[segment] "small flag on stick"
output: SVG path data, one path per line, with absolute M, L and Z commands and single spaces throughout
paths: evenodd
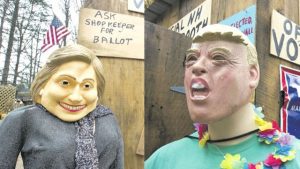
M 54 17 L 43 41 L 43 44 L 41 48 L 42 52 L 44 52 L 53 46 L 59 43 L 60 40 L 69 34 L 70 34 L 70 32 L 61 22 L 54 14 Z

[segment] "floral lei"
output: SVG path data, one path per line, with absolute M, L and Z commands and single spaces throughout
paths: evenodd
M 221 169 L 262 169 L 266 168 L 271 169 L 280 169 L 283 163 L 293 160 L 295 157 L 296 152 L 293 148 L 292 143 L 294 137 L 287 133 L 281 132 L 278 125 L 275 121 L 269 122 L 263 120 L 264 115 L 262 113 L 262 107 L 254 108 L 256 113 L 255 117 L 255 121 L 259 129 L 258 134 L 258 141 L 268 144 L 275 144 L 275 151 L 267 156 L 267 158 L 263 161 L 259 162 L 255 164 L 246 162 L 248 161 L 244 158 L 241 158 L 240 154 L 232 155 L 228 153 L 224 156 L 224 160 L 220 164 Z M 198 132 L 199 136 L 199 146 L 204 147 L 206 143 L 209 139 L 209 135 L 207 131 L 207 127 L 196 123 L 195 127 Z

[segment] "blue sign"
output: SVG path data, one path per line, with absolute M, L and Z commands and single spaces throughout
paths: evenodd
M 256 5 L 253 5 L 244 10 L 231 16 L 220 22 L 218 23 L 221 24 L 222 24 L 238 28 L 239 29 L 246 35 L 247 35 L 250 41 L 254 44 L 255 44 L 255 34 L 256 16 Z
M 299 139 L 300 139 L 300 130 L 299 126 L 300 122 L 300 71 L 298 70 L 292 69 L 281 65 L 280 68 L 280 78 L 281 84 L 280 88 L 284 93 L 283 104 L 281 108 L 280 118 L 281 130 L 285 132 L 287 132 L 295 136 Z

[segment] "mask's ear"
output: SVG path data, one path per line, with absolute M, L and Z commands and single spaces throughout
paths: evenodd
M 42 96 L 44 92 L 44 89 L 41 89 L 39 93 L 40 96 Z
M 260 77 L 260 75 L 259 66 L 257 65 L 250 65 L 249 74 L 250 72 L 250 80 L 249 84 L 250 88 L 255 89 L 258 85 Z

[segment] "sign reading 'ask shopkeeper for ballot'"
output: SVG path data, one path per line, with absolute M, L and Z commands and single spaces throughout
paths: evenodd
M 101 56 L 118 57 L 125 58 L 144 59 L 144 22 L 143 18 L 105 11 L 85 8 L 80 9 L 80 17 L 78 35 L 78 43 L 90 48 L 95 51 L 97 55 Z

